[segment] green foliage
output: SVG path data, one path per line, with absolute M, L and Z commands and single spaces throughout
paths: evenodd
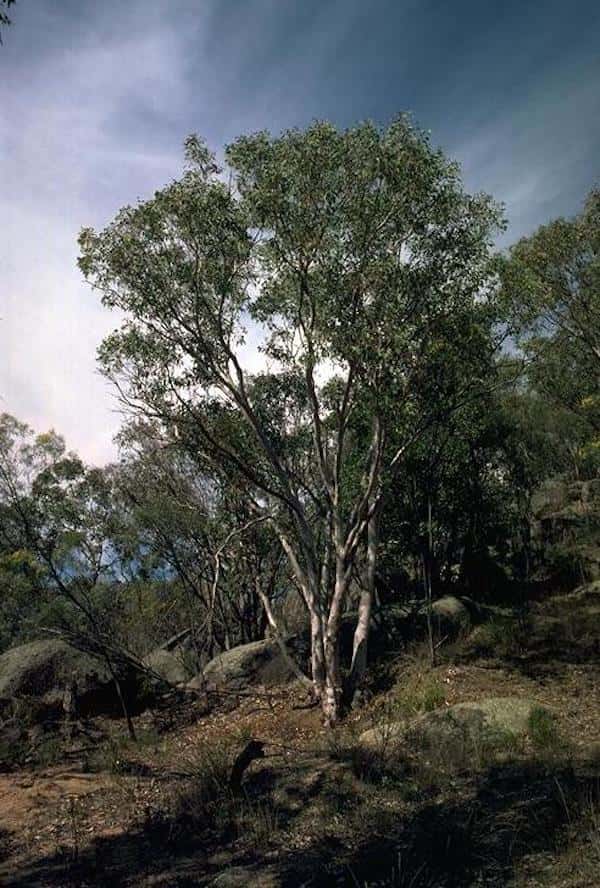
M 512 613 L 500 614 L 494 615 L 488 620 L 476 628 L 467 641 L 467 647 L 481 655 L 504 657 L 509 657 L 518 654 L 522 649 L 524 641 L 524 635 L 523 628 L 516 616 Z
M 502 268 L 502 297 L 507 305 L 517 340 L 529 358 L 528 378 L 535 391 L 557 407 L 557 417 L 566 410 L 575 426 L 568 436 L 578 441 L 573 453 L 577 470 L 596 474 L 595 444 L 600 424 L 600 191 L 591 191 L 581 214 L 571 219 L 558 219 L 542 227 L 529 238 L 524 238 L 512 248 Z
M 563 743 L 559 729 L 554 716 L 546 708 L 539 706 L 535 706 L 532 710 L 528 720 L 528 734 L 535 751 L 543 753 L 552 753 L 560 749 Z
M 295 585 L 323 610 L 321 624 L 335 628 L 353 593 L 349 580 L 363 574 L 368 533 L 378 523 L 382 573 L 389 576 L 405 567 L 414 593 L 459 589 L 480 598 L 503 595 L 505 585 L 525 589 L 538 557 L 530 534 L 533 493 L 550 476 L 594 478 L 600 469 L 598 364 L 600 344 L 598 304 L 600 195 L 593 191 L 579 217 L 549 223 L 501 258 L 491 256 L 493 236 L 503 224 L 500 210 L 487 196 L 466 194 L 457 168 L 404 116 L 384 129 L 367 122 L 345 131 L 323 122 L 276 136 L 263 132 L 241 137 L 226 148 L 224 171 L 198 136 L 187 139 L 184 175 L 145 201 L 122 210 L 104 231 L 82 230 L 80 267 L 108 308 L 118 310 L 121 324 L 99 349 L 102 371 L 117 383 L 134 416 L 120 432 L 121 463 L 99 470 L 85 466 L 54 431 L 38 435 L 11 416 L 0 417 L 0 648 L 32 636 L 40 625 L 66 625 L 141 656 L 173 633 L 191 626 L 193 668 L 226 646 L 261 638 L 266 628 L 262 605 Z M 508 657 L 520 644 L 517 626 L 501 617 L 476 631 L 479 646 Z M 444 701 L 439 686 L 407 686 L 394 704 L 402 716 L 427 711 Z M 241 360 L 250 330 L 266 358 L 262 372 L 246 371 Z M 546 552 L 557 576 L 572 574 L 572 552 Z M 509 332 L 521 353 L 502 352 Z M 321 639 L 323 650 L 338 643 L 334 632 Z
M 558 589 L 571 590 L 586 580 L 577 546 L 572 544 L 559 542 L 545 546 L 544 561 L 545 567 L 553 582 Z
M 59 763 L 64 757 L 64 740 L 58 733 L 49 733 L 42 736 L 39 741 L 32 750 L 30 757 L 37 767 L 46 767 Z
M 531 237 L 521 239 L 511 250 L 509 258 L 502 269 L 503 296 L 511 308 L 515 326 L 521 336 L 541 335 L 550 336 L 563 332 L 576 341 L 591 358 L 599 360 L 600 309 L 597 298 L 600 282 L 600 191 L 592 191 L 587 199 L 582 213 L 570 220 L 558 219 L 539 228 Z
M 408 717 L 433 710 L 443 705 L 445 701 L 445 690 L 438 678 L 430 673 L 426 673 L 417 675 L 407 682 L 403 682 L 393 698 L 392 706 L 399 717 Z

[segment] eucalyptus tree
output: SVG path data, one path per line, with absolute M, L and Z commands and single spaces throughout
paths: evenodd
M 280 572 L 281 558 L 272 538 L 264 539 L 267 527 L 248 514 L 236 491 L 227 481 L 193 459 L 190 453 L 162 438 L 156 426 L 138 422 L 127 426 L 119 435 L 122 456 L 118 464 L 110 468 L 113 490 L 110 538 L 129 581 L 150 583 L 159 576 L 170 584 L 176 583 L 183 593 L 185 615 L 199 660 L 203 661 L 224 649 L 263 637 L 266 621 L 259 593 L 263 591 L 270 598 Z
M 366 560 L 366 576 L 373 578 L 377 555 L 377 515 L 391 476 L 402 469 L 403 455 L 429 425 L 439 406 L 434 395 L 426 408 L 413 396 L 434 358 L 441 328 L 448 343 L 468 340 L 475 308 L 486 300 L 491 240 L 500 221 L 499 209 L 486 197 L 465 194 L 457 168 L 402 116 L 385 130 L 368 123 L 342 132 L 325 122 L 274 137 L 265 132 L 241 137 L 226 148 L 224 170 L 196 136 L 187 140 L 187 172 L 148 201 L 123 209 L 104 231 L 82 230 L 80 266 L 107 306 L 120 312 L 121 324 L 99 349 L 102 369 L 116 383 L 127 409 L 156 421 L 173 441 L 230 476 L 254 518 L 268 521 L 281 545 L 310 616 L 313 688 L 328 722 L 336 722 L 343 704 L 344 686 L 339 650 L 339 627 L 357 560 Z M 358 682 L 364 669 L 372 593 L 372 578 L 359 602 L 351 676 Z M 243 359 L 249 338 L 260 343 L 264 362 L 261 373 L 250 373 Z M 357 418 L 368 424 L 368 442 L 360 454 L 349 444 Z M 467 377 L 461 382 L 462 396 L 477 382 Z
M 135 735 L 117 672 L 117 659 L 124 658 L 131 665 L 128 655 L 115 643 L 109 614 L 110 586 L 114 576 L 114 553 L 106 532 L 111 505 L 110 490 L 106 475 L 102 470 L 86 467 L 74 453 L 67 451 L 63 438 L 53 431 L 37 435 L 25 424 L 4 413 L 0 419 L 0 542 L 26 563 L 37 587 L 64 606 L 59 614 L 63 629 L 106 663 L 114 682 L 131 735 Z
M 560 218 L 539 228 L 533 235 L 522 239 L 512 247 L 504 267 L 503 280 L 505 295 L 521 338 L 538 337 L 551 338 L 559 334 L 568 338 L 595 362 L 596 374 L 600 375 L 600 189 L 590 193 L 580 214 L 570 219 Z
M 502 276 L 503 290 L 518 341 L 530 355 L 532 369 L 529 377 L 535 388 L 558 404 L 574 412 L 597 429 L 600 425 L 600 190 L 595 190 L 590 193 L 580 214 L 570 219 L 559 218 L 544 226 L 512 247 L 504 265 Z
M 595 476 L 600 469 L 600 270 L 600 191 L 594 190 L 589 195 L 581 213 L 569 219 L 559 218 L 541 227 L 529 237 L 524 238 L 513 247 L 503 263 L 502 274 L 502 294 L 506 302 L 516 339 L 528 358 L 528 382 L 546 424 L 549 418 L 556 429 L 553 433 L 559 450 L 568 452 L 569 471 L 576 477 Z

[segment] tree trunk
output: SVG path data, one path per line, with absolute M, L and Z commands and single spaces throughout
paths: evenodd
M 354 634 L 352 659 L 348 687 L 348 697 L 352 705 L 357 705 L 360 698 L 361 687 L 366 673 L 368 657 L 368 638 L 375 587 L 375 580 L 377 561 L 378 533 L 378 515 L 375 511 L 369 520 L 367 530 L 367 567 L 365 581 L 360 598 L 357 623 Z
M 343 702 L 343 684 L 340 663 L 340 625 L 347 594 L 349 580 L 345 561 L 338 545 L 335 569 L 335 583 L 328 616 L 324 643 L 325 665 L 325 697 L 322 702 L 325 719 L 328 725 L 332 726 L 336 724 L 341 714 Z
M 325 696 L 326 670 L 324 643 L 323 623 L 320 612 L 315 608 L 311 608 L 310 615 L 311 643 L 311 664 L 313 692 L 316 700 L 323 701 Z
M 426 607 L 428 639 L 430 658 L 430 663 L 433 668 L 436 664 L 436 649 L 434 640 L 433 625 L 432 602 L 432 583 L 433 561 L 434 556 L 433 549 L 432 508 L 431 496 L 429 494 L 428 499 L 428 518 L 427 553 L 424 559 L 424 575 L 426 598 Z
M 270 604 L 268 597 L 260 587 L 260 581 L 257 576 L 255 581 L 257 593 L 263 605 L 268 622 L 273 632 L 276 641 L 280 649 L 283 658 L 299 680 L 305 685 L 312 688 L 312 683 L 302 671 L 289 652 L 281 633 Z
M 343 686 L 340 666 L 339 647 L 339 631 L 332 633 L 328 633 L 325 640 L 325 662 L 326 668 L 325 695 L 322 701 L 322 707 L 327 725 L 331 727 L 336 725 L 341 715 L 343 702 Z
M 123 714 L 126 720 L 129 736 L 132 741 L 137 742 L 137 737 L 132 718 L 125 700 L 120 681 L 117 674 L 116 670 L 113 666 L 111 658 L 106 649 L 103 649 L 103 656 L 107 665 L 110 674 L 112 678 Z

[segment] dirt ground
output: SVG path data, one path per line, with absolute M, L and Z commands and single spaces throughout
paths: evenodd
M 0 774 L 0 884 L 10 886 L 163 885 L 209 885 L 220 873 L 237 870 L 240 880 L 216 884 L 394 886 L 420 888 L 499 885 L 581 888 L 600 885 L 600 662 L 586 634 L 584 654 L 572 630 L 562 650 L 556 647 L 554 608 L 540 606 L 526 641 L 508 645 L 502 656 L 482 656 L 468 642 L 440 649 L 440 664 L 431 670 L 418 648 L 386 665 L 385 680 L 362 710 L 350 714 L 342 727 L 333 734 L 322 726 L 318 709 L 302 707 L 302 689 L 294 685 L 228 702 L 206 715 L 200 706 L 166 716 L 147 713 L 136 720 L 141 743 L 128 743 L 119 722 L 99 722 L 94 726 L 106 739 L 55 764 Z M 375 723 L 404 685 L 423 681 L 437 689 L 439 706 L 500 696 L 530 697 L 553 713 L 560 728 L 561 749 L 539 754 L 527 748 L 487 767 L 424 778 L 411 771 L 368 781 L 357 770 L 352 751 L 361 732 Z M 248 768 L 244 795 L 225 816 L 226 801 L 214 802 L 210 822 L 204 822 L 186 801 L 209 757 L 216 751 L 229 759 L 251 738 L 264 742 L 266 755 Z

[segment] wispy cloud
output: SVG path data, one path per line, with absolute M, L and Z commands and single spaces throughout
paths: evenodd
M 58 48 L 24 75 L 22 82 L 14 81 L 2 107 L 2 166 L 4 219 L 8 221 L 3 240 L 3 277 L 0 301 L 0 392 L 2 407 L 41 429 L 53 426 L 66 436 L 68 443 L 92 461 L 103 462 L 114 453 L 111 441 L 118 425 L 114 401 L 95 368 L 95 348 L 114 322 L 82 281 L 76 267 L 78 229 L 85 224 L 104 225 L 123 202 L 131 202 L 172 177 L 180 166 L 180 136 L 168 131 L 168 122 L 186 99 L 189 86 L 184 76 L 185 36 L 168 25 L 139 16 L 137 28 L 120 34 L 107 45 L 91 46 L 86 39 L 81 46 Z M 162 119 L 162 129 L 149 135 L 147 143 L 128 135 L 129 116 L 154 116 Z
M 275 131 L 326 116 L 342 126 L 367 117 L 384 123 L 401 110 L 409 110 L 462 165 L 469 188 L 487 190 L 506 203 L 512 225 L 506 239 L 513 239 L 556 214 L 574 212 L 600 172 L 599 7 L 591 0 L 568 7 L 560 0 L 525 7 L 521 0 L 508 0 L 499 7 L 462 0 L 447 5 L 430 0 L 309 0 L 284 3 L 279 0 L 134 0 L 126 4 L 119 0 L 39 0 L 15 5 L 14 24 L 0 52 L 0 165 L 3 230 L 0 247 L 0 409 L 8 409 L 40 430 L 53 426 L 88 460 L 101 463 L 115 455 L 111 439 L 119 424 L 116 399 L 96 370 L 95 349 L 115 321 L 81 279 L 76 267 L 78 229 L 83 225 L 104 226 L 123 205 L 147 196 L 181 171 L 181 145 L 186 134 L 197 130 L 217 149 L 240 133 L 267 127 Z M 244 356 L 252 366 L 260 364 L 256 338 L 250 329 Z

